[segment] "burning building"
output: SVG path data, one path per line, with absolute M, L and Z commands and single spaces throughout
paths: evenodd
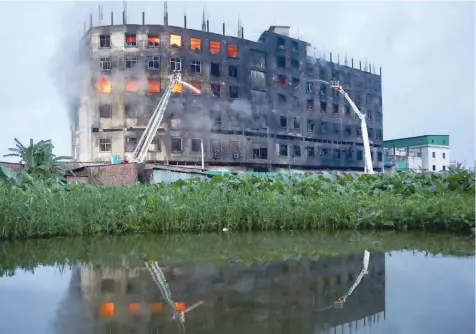
M 382 169 L 382 143 L 383 135 L 382 118 L 381 75 L 375 73 L 375 68 L 345 60 L 343 65 L 330 54 L 329 60 L 307 56 L 309 43 L 289 36 L 290 27 L 272 26 L 256 41 L 244 40 L 244 29 L 240 25 L 237 37 L 226 36 L 224 23 L 222 34 L 210 32 L 208 21 L 203 21 L 202 30 L 188 29 L 185 16 L 183 27 L 169 26 L 167 14 L 162 25 L 146 25 L 144 12 L 141 24 L 126 24 L 125 15 L 122 24 L 114 24 L 112 14 L 110 25 L 90 28 L 81 41 L 81 58 L 87 79 L 74 106 L 72 126 L 72 147 L 74 159 L 81 161 L 129 161 L 161 95 L 169 83 L 168 75 L 173 71 L 180 71 L 184 81 L 201 90 L 202 94 L 198 95 L 180 84 L 175 85 L 165 116 L 146 157 L 146 161 L 177 165 L 201 165 L 202 155 L 207 170 L 238 171 L 341 170 L 363 170 L 364 164 L 360 122 L 342 96 L 320 81 L 339 80 L 354 102 L 367 117 L 374 169 Z

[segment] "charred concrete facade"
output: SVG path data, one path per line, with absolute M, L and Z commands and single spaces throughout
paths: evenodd
M 329 86 L 312 80 L 339 80 L 356 104 L 367 116 L 375 170 L 382 169 L 382 122 L 381 76 L 353 64 L 339 64 L 332 60 L 315 59 L 306 55 L 309 43 L 289 37 L 289 27 L 271 27 L 263 33 L 257 42 L 243 39 L 243 28 L 237 38 L 208 31 L 208 24 L 203 25 L 202 31 L 164 25 L 140 25 L 126 24 L 90 28 L 82 41 L 81 49 L 88 79 L 81 98 L 76 106 L 72 142 L 73 156 L 79 161 L 110 161 L 114 154 L 124 160 L 129 160 L 163 91 L 168 85 L 168 75 L 174 70 L 181 71 L 183 80 L 202 90 L 202 95 L 197 95 L 184 87 L 176 86 L 157 136 L 149 150 L 147 160 L 182 165 L 201 165 L 201 141 L 204 145 L 204 161 L 207 169 L 241 171 L 319 170 L 324 169 L 363 170 L 363 148 L 360 130 L 360 122 L 343 98 L 331 91 Z

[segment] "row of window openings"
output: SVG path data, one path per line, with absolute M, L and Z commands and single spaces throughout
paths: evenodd
M 307 99 L 306 104 L 306 111 L 315 111 L 315 99 Z M 328 103 L 324 101 L 319 101 L 319 110 L 323 113 L 327 113 L 328 107 Z M 332 103 L 332 110 L 333 114 L 340 114 L 339 108 L 340 107 L 339 103 Z M 285 94 L 278 94 L 278 103 L 282 104 L 286 103 L 287 99 Z M 351 115 L 351 107 L 348 103 L 344 103 L 344 113 L 347 115 Z M 366 116 L 368 120 L 373 120 L 373 114 L 371 110 L 367 110 Z M 381 112 L 377 111 L 376 114 L 376 118 L 378 121 L 382 121 L 382 117 Z M 295 104 L 300 105 L 296 101 Z M 362 112 L 360 108 L 358 109 Z
M 170 46 L 173 48 L 182 48 L 182 36 L 171 34 L 170 37 Z M 136 34 L 131 34 L 125 33 L 125 45 L 131 47 L 137 46 L 137 38 Z M 201 51 L 202 47 L 200 38 L 190 38 L 190 49 L 197 52 Z M 157 35 L 148 35 L 148 46 L 154 48 L 160 46 L 160 37 Z M 100 35 L 100 48 L 109 48 L 111 45 L 111 35 Z M 221 49 L 221 41 L 210 41 L 210 45 L 209 49 L 210 53 L 215 54 L 219 53 Z M 230 43 L 227 47 L 229 57 L 238 57 L 238 47 Z M 286 58 L 282 56 L 277 56 L 277 66 L 281 68 L 286 68 Z M 295 59 L 291 59 L 291 67 L 295 69 L 299 69 L 299 61 Z M 345 73 L 343 82 L 350 85 L 350 73 Z M 332 79 L 339 79 L 339 70 L 332 70 Z M 325 71 L 321 67 L 320 74 L 321 79 L 325 79 Z M 375 80 L 375 89 L 380 90 L 380 82 Z M 372 88 L 370 79 L 366 79 L 367 88 Z M 358 87 L 362 87 L 362 81 L 359 80 L 356 85 Z M 284 43 L 278 42 L 279 48 L 284 47 Z M 293 50 L 297 51 L 298 46 L 293 44 Z
M 148 56 L 147 63 L 148 69 L 155 70 L 160 70 L 160 56 Z M 170 60 L 170 70 L 175 71 L 181 71 L 183 63 L 181 57 L 172 57 Z M 139 61 L 137 56 L 125 56 L 125 65 L 126 69 L 133 69 L 137 67 Z M 105 72 L 106 71 L 110 71 L 112 67 L 111 57 L 100 57 L 100 69 Z M 202 65 L 201 61 L 197 60 L 192 60 L 190 64 L 190 72 L 199 74 L 202 73 Z M 212 62 L 210 64 L 210 75 L 216 77 L 220 77 L 221 73 L 220 64 Z M 238 78 L 238 67 L 233 65 L 228 65 L 228 76 L 232 78 Z
M 446 159 L 446 153 L 444 152 L 442 152 L 442 159 Z M 432 152 L 432 158 L 436 158 L 436 152 Z
M 288 129 L 288 118 L 285 116 L 280 116 L 279 123 L 279 127 Z M 297 130 L 301 129 L 301 119 L 298 117 L 293 117 L 293 129 Z M 316 127 L 314 120 L 307 120 L 307 132 L 314 132 Z M 328 122 L 321 122 L 319 130 L 323 135 L 328 133 Z M 341 124 L 337 123 L 333 123 L 333 134 L 339 135 L 341 130 Z M 345 125 L 344 132 L 347 137 L 352 135 L 352 125 Z M 383 139 L 382 133 L 382 129 L 376 129 L 376 139 Z M 360 137 L 362 134 L 361 127 L 357 127 L 356 131 L 356 135 Z M 373 136 L 373 129 L 368 127 L 368 134 L 371 139 Z
M 327 148 L 316 149 L 315 147 L 309 146 L 306 149 L 308 159 L 314 159 L 318 153 L 324 158 L 330 158 L 331 149 Z M 353 153 L 351 150 L 339 149 L 334 149 L 334 159 L 339 160 L 344 157 L 348 160 L 353 160 Z M 183 140 L 179 137 L 173 137 L 171 140 L 171 153 L 178 153 L 183 152 Z M 101 152 L 112 152 L 112 138 L 99 138 L 99 147 Z M 268 159 L 268 149 L 264 147 L 252 149 L 253 159 Z M 126 140 L 126 144 L 125 148 L 127 152 L 133 152 L 137 144 L 138 140 L 134 137 L 128 137 Z M 191 153 L 200 153 L 202 140 L 200 139 L 191 139 Z M 161 152 L 161 142 L 160 138 L 155 138 L 151 145 L 149 151 Z M 287 144 L 279 144 L 279 156 L 284 157 L 289 157 L 289 148 Z M 297 145 L 292 145 L 292 156 L 297 158 L 302 157 L 301 146 Z M 237 142 L 233 145 L 230 145 L 233 157 L 234 158 L 238 158 L 239 151 Z M 218 148 L 219 145 L 214 145 L 212 140 L 212 149 L 215 159 L 221 153 L 221 149 Z M 357 161 L 363 160 L 363 150 L 357 150 Z M 382 152 L 378 152 L 378 161 L 382 161 Z M 371 152 L 372 158 L 373 161 L 373 152 Z
M 111 81 L 106 78 L 101 78 L 98 83 L 98 87 L 99 92 L 104 94 L 108 94 L 112 92 L 112 85 Z M 131 79 L 126 80 L 125 89 L 128 92 L 139 92 L 139 79 L 129 78 Z M 148 82 L 147 93 L 160 93 L 161 85 L 159 80 L 153 79 L 149 79 Z M 239 97 L 239 86 L 228 85 L 228 97 L 231 99 L 235 99 Z M 217 97 L 221 97 L 221 85 L 212 83 L 210 85 L 210 89 L 212 96 Z M 183 87 L 182 83 L 178 83 L 174 85 L 172 92 L 175 93 L 180 93 L 183 91 Z M 202 84 L 196 81 L 192 81 L 191 85 L 197 89 L 202 91 Z M 106 111 L 105 115 L 111 114 L 102 118 L 112 118 L 112 110 Z M 192 91 L 192 94 L 197 94 Z
M 354 76 L 355 86 L 359 88 L 363 88 L 365 83 L 365 88 L 369 89 L 373 89 L 377 91 L 381 89 L 381 84 L 380 80 L 371 80 L 371 78 L 367 78 L 364 80 L 358 77 L 356 79 Z M 338 80 L 342 81 L 346 85 L 351 85 L 351 74 L 347 72 L 341 75 L 340 71 L 336 69 L 332 69 L 331 72 L 331 76 L 330 76 L 332 80 Z M 326 70 L 323 68 L 319 68 L 319 78 L 326 81 L 329 81 L 328 75 L 326 74 Z
M 112 105 L 108 104 L 104 104 L 99 106 L 99 117 L 107 119 L 112 118 Z M 126 105 L 125 110 L 126 117 L 131 118 L 137 118 L 137 112 L 132 106 Z M 279 127 L 288 129 L 288 118 L 285 116 L 280 116 L 279 121 Z M 297 130 L 301 130 L 301 119 L 298 117 L 293 117 L 293 129 Z M 307 132 L 314 132 L 316 128 L 315 122 L 312 120 L 307 120 Z M 323 134 L 328 134 L 328 122 L 321 122 L 319 132 Z M 335 135 L 339 135 L 341 131 L 341 125 L 338 123 L 333 123 L 333 132 Z M 345 125 L 344 132 L 346 136 L 352 136 L 352 125 Z M 221 123 L 221 117 L 218 113 L 217 115 L 211 115 L 217 124 Z M 383 138 L 381 129 L 376 129 L 376 139 L 381 139 Z M 356 127 L 356 134 L 359 138 L 362 135 L 360 127 Z M 368 134 L 370 138 L 373 138 L 373 129 L 368 127 Z
M 148 69 L 156 70 L 160 69 L 160 56 L 149 56 L 147 61 Z M 182 71 L 182 59 L 179 57 L 172 57 L 170 60 L 170 70 L 175 71 Z M 125 56 L 125 65 L 126 69 L 134 69 L 138 64 L 138 56 Z M 190 73 L 202 74 L 202 63 L 198 60 L 192 60 L 190 64 Z M 111 59 L 108 57 L 100 57 L 100 67 L 102 71 L 110 71 L 112 67 L 111 64 Z M 325 107 L 327 98 L 327 91 L 324 85 L 320 87 L 319 94 L 321 102 L 321 111 L 325 111 Z M 210 76 L 219 77 L 221 76 L 220 64 L 212 62 L 210 64 Z M 238 79 L 238 67 L 233 65 L 228 65 L 228 77 Z M 284 88 L 287 84 L 285 75 L 278 75 L 278 85 Z M 312 94 L 314 93 L 314 84 L 310 81 L 306 86 L 306 92 Z M 339 101 L 340 97 L 339 92 L 333 92 L 332 98 L 335 106 L 337 105 L 336 101 Z M 314 110 L 314 99 L 308 99 L 307 104 L 309 110 Z M 285 103 L 287 99 L 286 95 L 282 94 L 278 94 L 278 99 L 280 103 Z M 373 96 L 367 93 L 366 98 L 366 105 L 371 105 L 373 100 Z M 295 86 L 299 85 L 299 79 L 296 78 L 292 78 L 292 85 Z M 356 95 L 356 104 L 359 105 L 362 103 L 360 95 Z M 350 105 L 346 102 L 346 113 L 350 113 Z M 346 93 L 350 96 L 351 92 L 350 91 Z M 381 98 L 379 98 L 380 102 L 381 105 Z
M 318 153 L 323 158 L 331 158 L 331 149 L 327 148 L 320 148 L 319 150 L 311 146 L 306 147 L 307 159 L 314 159 Z M 334 149 L 334 160 L 341 160 L 344 156 L 346 160 L 353 160 L 353 151 L 344 149 Z M 279 144 L 279 156 L 284 157 L 288 157 L 289 150 L 287 144 Z M 292 148 L 292 157 L 302 157 L 301 146 L 295 144 Z M 363 150 L 357 150 L 357 161 L 363 160 Z M 377 156 L 378 161 L 382 161 L 382 152 L 377 152 L 378 158 Z M 371 157 L 373 161 L 374 155 L 371 151 Z
M 319 99 L 324 102 L 327 101 L 327 85 L 321 84 L 319 88 Z M 313 82 L 306 82 L 306 93 L 310 94 L 314 94 L 315 90 L 315 86 Z M 374 101 L 374 96 L 371 94 L 366 94 L 365 99 L 365 105 L 371 105 Z M 283 87 L 286 86 L 286 79 L 283 75 L 279 75 L 278 80 L 279 86 Z M 340 93 L 337 91 L 332 91 L 332 97 L 333 101 L 340 101 Z M 357 106 L 362 105 L 362 99 L 361 94 L 355 94 L 355 102 Z M 299 85 L 299 79 L 293 77 L 292 81 L 292 85 L 295 86 Z M 347 89 L 346 93 L 352 100 L 352 91 Z M 380 105 L 382 105 L 382 100 L 380 96 L 378 100 Z
M 169 44 L 171 48 L 182 48 L 182 36 L 175 34 L 170 34 L 169 39 Z M 158 48 L 160 45 L 160 35 L 148 34 L 147 39 L 147 44 L 149 48 Z M 202 39 L 190 37 L 189 41 L 190 49 L 196 52 L 202 52 Z M 126 47 L 137 47 L 137 35 L 132 33 L 126 33 L 124 41 Z M 100 48 L 111 48 L 111 35 L 109 34 L 99 35 L 100 43 Z M 209 41 L 209 52 L 212 54 L 219 54 L 221 51 L 221 41 Z M 229 57 L 238 58 L 238 46 L 233 44 L 227 44 L 227 53 Z

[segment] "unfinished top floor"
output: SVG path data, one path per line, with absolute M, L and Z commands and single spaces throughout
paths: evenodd
M 224 29 L 222 34 L 212 32 L 197 30 L 165 25 L 109 25 L 111 26 L 92 27 L 81 41 L 81 48 L 85 51 L 84 55 L 89 59 L 93 54 L 100 55 L 123 53 L 147 53 L 151 51 L 169 54 L 171 50 L 179 52 L 184 55 L 188 53 L 194 56 L 210 56 L 216 59 L 231 59 L 248 58 L 250 51 L 265 54 L 268 60 L 272 57 L 275 61 L 266 61 L 261 67 L 276 67 L 294 69 L 298 68 L 300 72 L 314 74 L 315 70 L 322 72 L 326 68 L 338 69 L 342 74 L 342 79 L 362 75 L 370 78 L 369 80 L 377 82 L 373 86 L 380 86 L 380 80 L 381 68 L 378 75 L 374 67 L 356 61 L 354 67 L 354 59 L 346 60 L 341 64 L 339 57 L 333 59 L 332 53 L 329 54 L 329 60 L 312 57 L 308 55 L 309 43 L 289 36 L 289 27 L 280 27 L 272 26 L 261 34 L 257 42 L 244 39 L 243 31 L 237 36 L 227 36 Z M 333 78 L 333 74 L 329 73 L 327 80 L 340 79 L 337 77 Z M 299 62 L 303 62 L 302 66 L 294 66 Z

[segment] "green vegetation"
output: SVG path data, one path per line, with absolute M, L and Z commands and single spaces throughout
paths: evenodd
M 185 261 L 204 262 L 238 262 L 249 265 L 253 263 L 265 263 L 269 261 L 306 258 L 314 260 L 330 256 L 361 253 L 365 248 L 371 252 L 381 252 L 406 250 L 424 252 L 428 254 L 435 254 L 470 256 L 474 256 L 474 239 L 445 233 L 374 231 L 361 232 L 357 231 L 322 231 L 318 232 L 305 232 L 239 233 L 229 233 L 194 235 L 190 234 L 158 235 L 153 234 L 112 237 L 108 236 L 46 239 L 33 239 L 22 241 L 6 241 L 0 245 L 0 276 L 11 275 L 18 269 L 32 270 L 38 266 L 52 266 L 65 268 L 78 264 L 90 264 L 108 267 L 122 267 L 126 262 L 129 267 L 138 266 L 142 267 L 145 260 L 155 260 L 162 264 Z
M 47 187 L 43 182 L 32 182 L 16 188 L 5 182 L 0 187 L 0 211 L 3 217 L 0 221 L 0 239 L 137 233 L 206 232 L 220 231 L 225 227 L 233 231 L 271 230 L 348 229 L 443 230 L 474 233 L 475 211 L 474 201 L 475 189 L 475 178 L 473 172 L 460 169 L 453 169 L 446 173 L 396 173 L 390 174 L 333 176 L 316 175 L 260 177 L 254 176 L 217 176 L 207 181 L 194 180 L 163 184 L 138 185 L 133 187 L 119 187 L 53 184 Z
M 69 171 L 62 162 L 64 160 L 70 160 L 73 158 L 66 156 L 57 156 L 53 154 L 54 147 L 51 140 L 42 140 L 35 144 L 32 138 L 28 147 L 25 146 L 15 137 L 16 148 L 9 148 L 10 154 L 4 155 L 4 157 L 16 157 L 20 158 L 20 163 L 24 164 L 23 168 L 19 171 L 15 172 L 0 165 L 0 183 L 3 181 L 14 186 L 20 186 L 26 183 L 31 183 L 36 180 L 41 180 L 47 184 L 56 183 L 65 184 L 65 176 Z

